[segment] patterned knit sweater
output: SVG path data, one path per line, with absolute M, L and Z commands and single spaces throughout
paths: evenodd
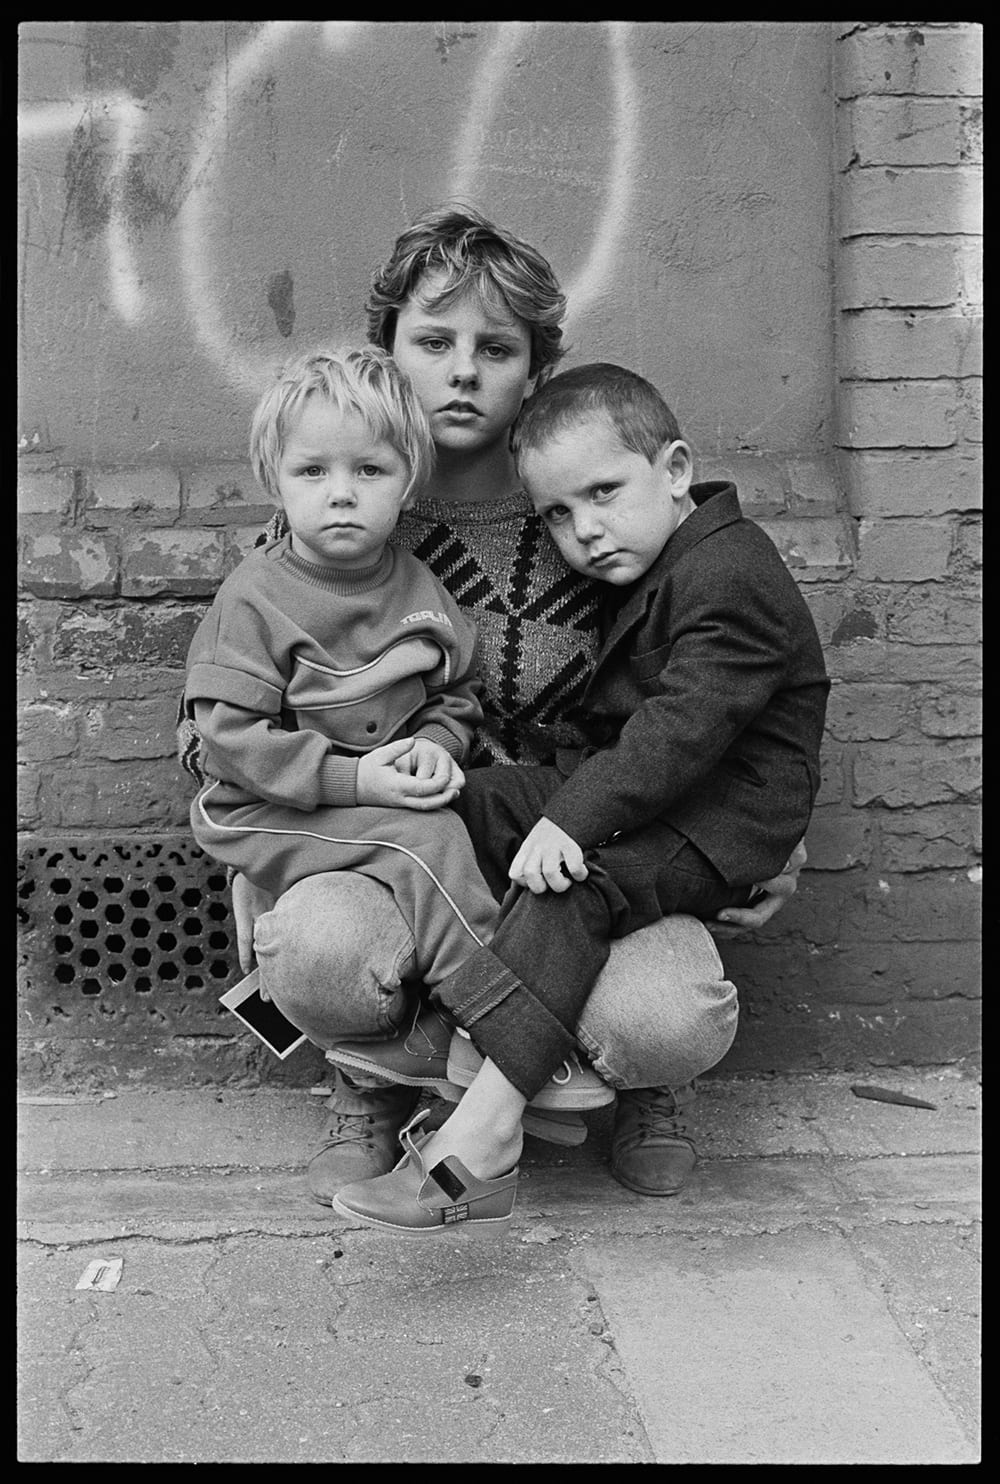
M 525 494 L 518 492 L 501 501 L 458 503 L 423 500 L 402 514 L 392 541 L 416 553 L 478 626 L 484 721 L 475 738 L 470 764 L 551 762 L 556 746 L 580 746 L 584 739 L 565 718 L 581 697 L 598 648 L 597 586 L 566 566 L 539 518 L 529 508 Z M 200 760 L 201 742 L 193 722 L 181 716 L 178 729 L 179 761 L 199 784 L 204 780 Z M 258 545 L 283 535 L 286 527 L 279 511 L 258 539 Z

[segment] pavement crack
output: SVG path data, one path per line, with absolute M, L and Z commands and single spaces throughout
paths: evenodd
M 78 1434 L 86 1430 L 86 1414 L 74 1405 L 72 1395 L 86 1384 L 95 1368 L 88 1358 L 84 1342 L 85 1333 L 101 1320 L 96 1304 L 91 1300 L 88 1305 L 85 1318 L 73 1331 L 65 1348 L 65 1353 L 82 1368 L 83 1374 L 75 1376 L 57 1391 L 56 1398 L 58 1404 L 66 1416 L 72 1433 Z M 52 1462 L 61 1462 L 58 1458 Z

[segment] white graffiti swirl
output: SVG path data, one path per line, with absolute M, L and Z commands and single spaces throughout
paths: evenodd
M 224 162 L 233 115 L 249 85 L 289 37 L 303 26 L 318 27 L 324 46 L 333 51 L 348 51 L 358 30 L 383 23 L 350 21 L 264 23 L 236 54 L 218 65 L 192 136 L 198 141 L 187 172 L 190 186 L 178 216 L 178 251 L 191 325 L 202 350 L 234 386 L 253 392 L 273 369 L 273 357 L 237 349 L 232 328 L 225 320 L 214 285 L 210 219 L 213 185 Z M 130 161 L 138 149 L 147 114 L 141 105 L 124 93 L 91 96 L 26 111 L 18 118 L 21 139 L 73 132 L 88 117 L 100 111 L 115 125 L 108 181 L 108 219 L 106 235 L 111 302 L 125 323 L 135 324 L 143 314 L 142 296 L 130 240 L 126 190 Z M 577 320 L 610 282 L 612 265 L 627 223 L 635 168 L 639 107 L 628 51 L 629 22 L 603 22 L 599 29 L 608 44 L 613 111 L 608 125 L 613 143 L 606 187 L 587 258 L 567 288 L 570 318 Z M 444 197 L 474 199 L 481 168 L 482 145 L 514 68 L 513 60 L 527 26 L 546 23 L 496 22 L 493 42 L 479 66 Z

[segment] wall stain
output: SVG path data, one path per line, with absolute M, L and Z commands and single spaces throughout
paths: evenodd
M 85 72 L 88 91 L 96 93 L 122 91 L 137 99 L 147 99 L 159 86 L 163 74 L 173 66 L 175 51 L 180 41 L 181 22 L 151 22 L 153 23 L 88 22 Z
M 877 626 L 874 616 L 862 610 L 855 610 L 847 613 L 832 634 L 830 641 L 831 645 L 836 646 L 862 638 L 871 639 L 877 636 Z
M 130 227 L 144 227 L 157 218 L 170 222 L 179 208 L 178 189 L 165 191 L 151 181 L 141 156 L 132 155 L 127 165 L 123 190 L 123 206 Z
M 459 42 L 468 39 L 476 39 L 478 34 L 474 29 L 466 31 L 460 31 L 444 32 L 435 38 L 435 48 L 443 65 L 448 62 L 450 49 Z
M 63 225 L 64 231 L 67 218 L 72 214 L 84 240 L 90 240 L 104 230 L 109 220 L 111 201 L 107 178 L 108 172 L 103 160 L 100 144 L 94 140 L 93 131 L 85 121 L 74 130 L 71 144 L 67 154 L 64 175 L 66 203 Z
M 286 269 L 271 276 L 268 282 L 268 303 L 273 313 L 279 333 L 286 338 L 291 335 L 295 321 L 295 312 L 293 298 L 293 280 L 290 271 Z
M 66 200 L 63 230 L 64 235 L 67 218 L 72 218 L 85 242 L 93 239 L 107 227 L 114 207 L 111 179 L 115 158 L 113 144 L 94 129 L 92 121 L 86 120 L 76 128 L 66 158 L 64 173 Z M 121 194 L 121 204 L 130 229 L 143 228 L 158 218 L 169 222 L 179 208 L 176 189 L 166 193 L 150 180 L 141 156 L 133 155 L 127 160 Z

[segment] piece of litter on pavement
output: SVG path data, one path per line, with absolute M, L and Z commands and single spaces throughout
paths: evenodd
M 309 1087 L 309 1096 L 330 1096 L 333 1090 L 331 1086 L 322 1084 Z
M 559 1239 L 562 1234 L 559 1230 L 550 1225 L 543 1224 L 530 1230 L 521 1236 L 522 1242 L 545 1243 Z
M 851 1085 L 851 1091 L 858 1097 L 895 1104 L 933 1110 L 937 1110 L 937 1105 L 928 1101 L 915 1098 L 907 1094 L 875 1086 L 861 1085 Z
M 97 1290 L 107 1292 L 113 1291 L 117 1286 L 122 1276 L 123 1258 L 99 1259 L 92 1261 L 76 1285 L 76 1290 Z

